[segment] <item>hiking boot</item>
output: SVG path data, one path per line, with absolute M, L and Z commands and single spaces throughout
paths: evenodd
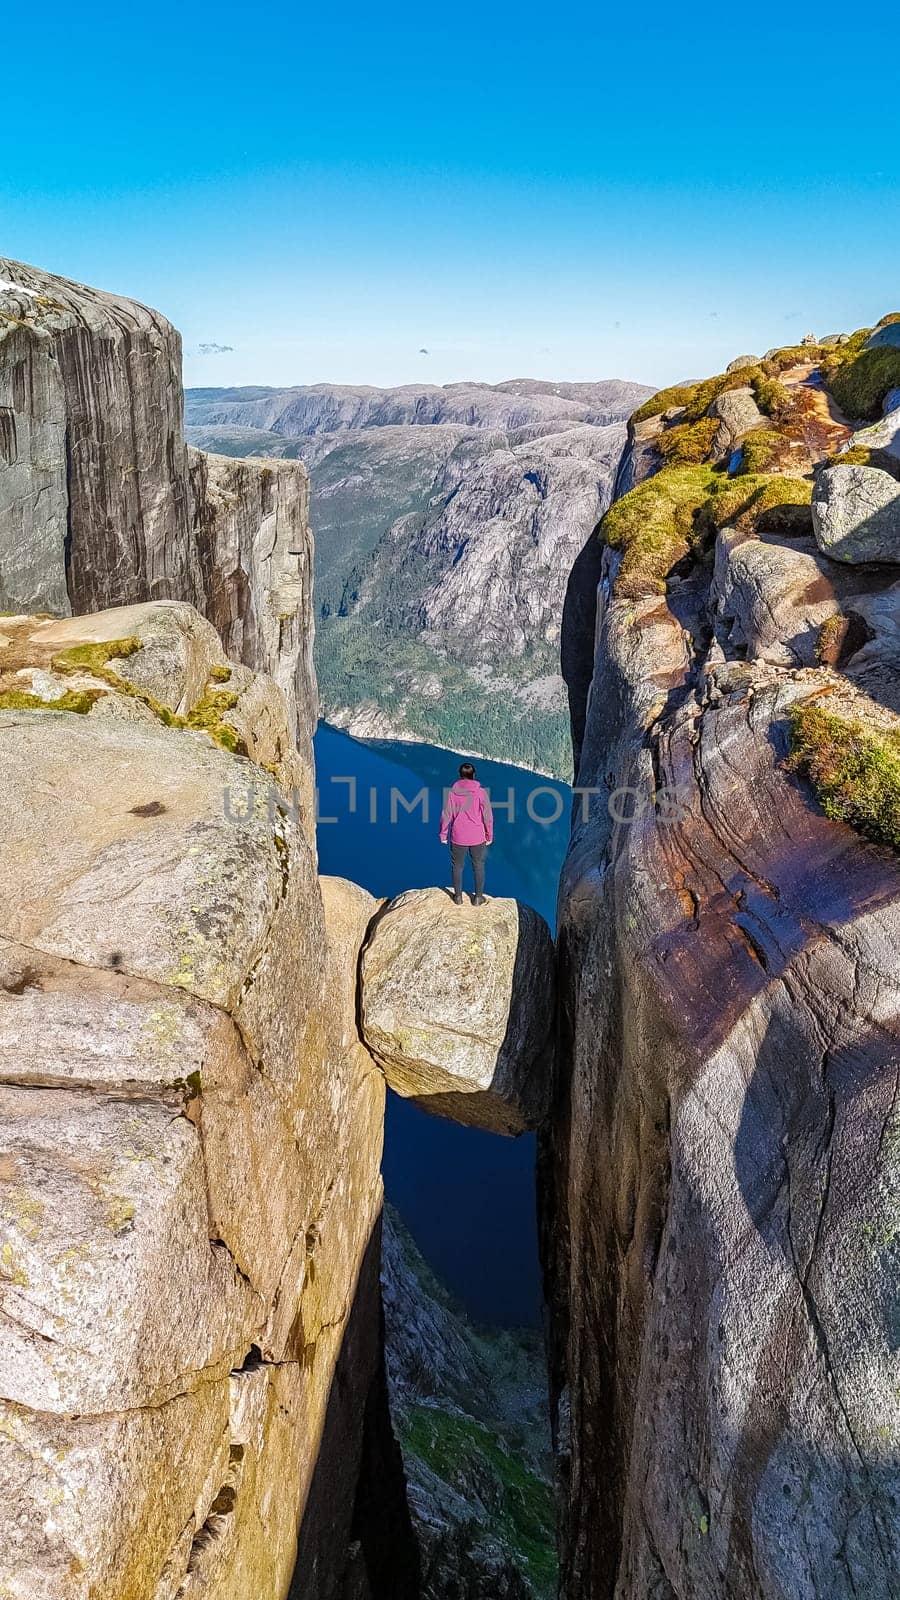
M 480 906 L 485 904 L 485 895 L 476 895 L 473 900 L 473 904 L 476 906 Z
M 453 897 L 453 903 L 458 906 L 462 906 L 463 902 L 463 897 L 461 893 L 454 893 Z

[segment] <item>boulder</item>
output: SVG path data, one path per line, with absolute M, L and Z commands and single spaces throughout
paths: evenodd
M 744 435 L 753 429 L 764 425 L 765 420 L 756 402 L 751 387 L 726 390 L 709 407 L 709 415 L 720 420 L 720 425 L 714 440 L 714 451 L 718 460 L 730 455 Z
M 483 906 L 455 906 L 445 890 L 410 891 L 393 900 L 375 924 L 364 951 L 361 968 L 361 1010 L 364 1041 L 380 1063 L 391 1088 L 429 1111 L 484 1130 L 514 1135 L 539 1125 L 547 1113 L 552 1065 L 554 950 L 548 926 L 532 908 L 511 899 L 491 899 Z
M 157 601 L 116 608 L 82 617 L 8 617 L 0 620 L 0 709 L 26 709 L 32 700 L 45 709 L 64 708 L 80 696 L 80 707 L 89 717 L 179 728 L 243 755 L 270 774 L 294 808 L 309 839 L 314 839 L 315 823 L 312 772 L 293 744 L 291 715 L 285 694 L 270 678 L 227 660 L 215 628 L 187 603 Z
M 879 421 L 854 433 L 849 444 L 849 448 L 861 447 L 880 452 L 900 464 L 900 413 L 897 409 L 889 410 L 886 405 L 885 414 Z M 898 398 L 900 404 L 900 391 L 896 391 Z
M 871 349 L 885 347 L 891 347 L 900 348 L 900 321 L 894 321 L 886 322 L 875 329 L 867 340 L 864 349 Z
M 758 364 L 759 358 L 754 355 L 742 355 L 729 363 L 726 368 L 726 372 L 730 373 L 744 369 Z
M 876 467 L 854 465 L 826 468 L 817 474 L 812 506 L 816 540 L 823 553 L 833 559 L 851 563 L 874 562 L 900 562 L 900 483 L 890 474 Z

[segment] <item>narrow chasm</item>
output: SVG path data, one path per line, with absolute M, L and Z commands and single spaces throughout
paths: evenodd
M 361 742 L 321 724 L 316 737 L 320 873 L 351 878 L 375 896 L 375 910 L 360 961 L 360 1028 L 389 1082 L 383 1169 L 386 1190 L 382 1266 L 387 1382 L 393 1428 L 402 1454 L 409 1506 L 420 1551 L 422 1600 L 551 1600 L 557 1589 L 556 1513 L 535 1202 L 536 1131 L 548 1104 L 553 1051 L 553 900 L 568 833 L 569 787 L 504 764 L 478 761 L 478 776 L 498 804 L 484 907 L 475 907 L 466 883 L 463 907 L 454 907 L 447 885 L 449 862 L 437 834 L 443 791 L 455 779 L 457 763 L 449 752 L 424 745 Z

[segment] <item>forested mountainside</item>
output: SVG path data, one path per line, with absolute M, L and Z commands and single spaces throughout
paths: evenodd
M 651 391 L 631 383 L 558 384 L 519 379 L 506 384 L 375 390 L 323 386 L 294 390 L 187 391 L 188 438 L 227 453 L 302 456 L 312 476 L 312 519 L 317 545 L 317 667 L 324 715 L 362 734 L 414 737 L 541 768 L 565 777 L 571 774 L 565 687 L 559 668 L 559 640 L 569 572 L 609 500 L 625 439 L 623 419 Z
M 657 394 L 633 415 L 618 497 L 600 524 L 584 572 L 576 632 L 568 644 L 581 784 L 591 803 L 577 806 L 560 896 L 558 1089 L 543 1145 L 540 1184 L 562 1516 L 562 1592 L 567 1600 L 784 1600 L 889 1600 L 900 1591 L 900 1386 L 897 1289 L 900 1254 L 900 317 L 872 328 L 738 360 L 726 374 Z

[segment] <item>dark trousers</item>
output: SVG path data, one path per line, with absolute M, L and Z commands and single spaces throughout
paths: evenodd
M 460 895 L 462 891 L 462 883 L 465 858 L 468 853 L 472 863 L 476 898 L 484 893 L 486 843 L 469 846 L 450 843 L 454 894 Z

